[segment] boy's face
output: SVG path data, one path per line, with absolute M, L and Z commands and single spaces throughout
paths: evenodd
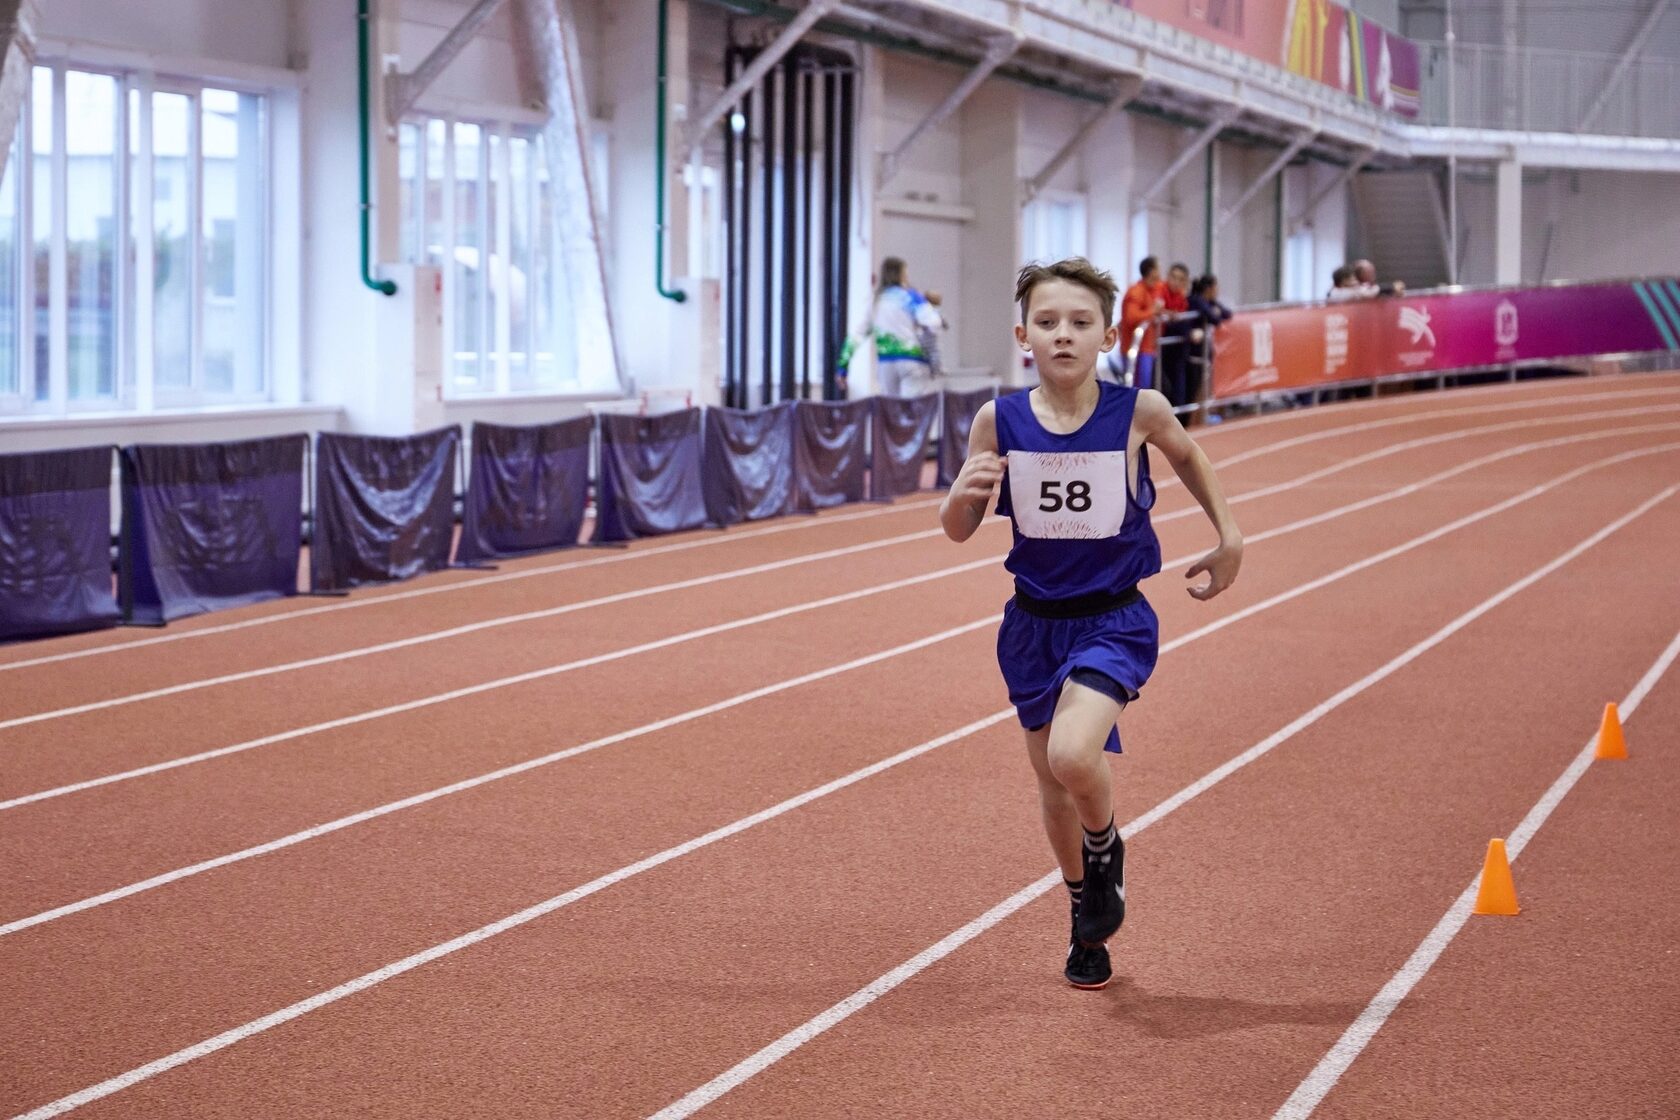
M 1056 278 L 1038 284 L 1029 295 L 1026 323 L 1015 327 L 1017 342 L 1024 351 L 1031 352 L 1040 379 L 1062 387 L 1072 387 L 1093 376 L 1098 356 L 1116 345 L 1119 331 L 1104 320 L 1098 295 L 1082 285 Z

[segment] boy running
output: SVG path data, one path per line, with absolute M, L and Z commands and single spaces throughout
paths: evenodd
M 1098 382 L 1097 358 L 1119 341 L 1112 321 L 1117 287 L 1111 276 L 1078 257 L 1047 266 L 1030 265 L 1019 273 L 1016 294 L 1023 318 L 1014 331 L 1020 347 L 1032 353 L 1040 385 L 983 405 L 972 425 L 967 459 L 940 510 L 943 531 L 959 544 L 974 534 L 995 498 L 999 514 L 1011 517 L 1014 544 L 1004 564 L 1016 582 L 998 637 L 998 661 L 1022 726 L 1039 787 L 1044 825 L 1072 899 L 1073 927 L 1064 976 L 1077 988 L 1102 989 L 1112 976 L 1106 943 L 1124 919 L 1124 845 L 1115 828 L 1110 767 L 1103 753 L 1120 751 L 1117 717 L 1147 681 L 1158 656 L 1158 619 L 1136 584 L 1161 570 L 1160 549 L 1148 515 L 1154 501 L 1146 444 L 1160 450 L 1218 531 L 1219 544 L 1186 571 L 1187 580 L 1206 573 L 1208 581 L 1187 591 L 1204 602 L 1232 585 L 1241 563 L 1242 539 L 1208 459 L 1185 431 L 1160 393 Z

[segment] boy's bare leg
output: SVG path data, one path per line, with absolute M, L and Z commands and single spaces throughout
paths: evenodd
M 1065 879 L 1070 883 L 1079 883 L 1083 877 L 1081 820 L 1073 798 L 1052 772 L 1048 758 L 1051 729 L 1049 725 L 1026 733 L 1027 749 L 1038 785 L 1042 817 L 1047 836 Z
M 1086 831 L 1094 833 L 1106 830 L 1113 820 L 1113 794 L 1111 769 L 1103 748 L 1110 731 L 1118 720 L 1122 707 L 1111 698 L 1070 680 L 1064 687 L 1048 731 L 1047 760 L 1053 778 L 1067 793 L 1075 805 L 1078 818 Z

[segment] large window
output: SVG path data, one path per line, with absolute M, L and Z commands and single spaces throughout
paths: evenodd
M 572 392 L 593 387 L 580 378 L 571 327 L 572 313 L 543 137 L 537 129 L 498 123 L 429 117 L 405 122 L 398 133 L 404 253 L 409 262 L 436 265 L 443 272 L 447 394 L 452 396 L 528 392 Z
M 36 66 L 0 187 L 0 412 L 60 413 L 90 409 L 170 407 L 268 398 L 268 146 L 266 97 L 259 93 L 141 74 L 105 72 L 56 63 Z

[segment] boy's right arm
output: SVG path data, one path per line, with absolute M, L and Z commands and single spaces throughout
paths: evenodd
M 969 435 L 968 457 L 941 506 L 940 519 L 945 533 L 953 541 L 961 543 L 970 538 L 981 524 L 995 499 L 1005 471 L 1006 461 L 998 453 L 994 403 L 987 401 L 976 414 Z

